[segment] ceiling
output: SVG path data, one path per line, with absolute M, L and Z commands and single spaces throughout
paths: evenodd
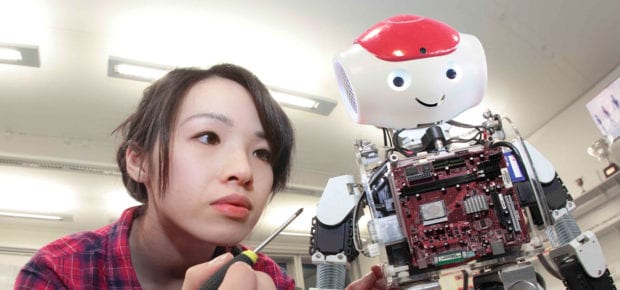
M 582 95 L 620 64 L 620 0 L 481 1 L 324 0 L 304 1 L 280 0 L 246 1 L 237 0 L 217 1 L 85 1 L 81 0 L 19 1 L 0 0 L 0 43 L 37 45 L 40 50 L 41 66 L 37 68 L 0 64 L 0 154 L 76 162 L 85 164 L 114 165 L 115 137 L 110 133 L 135 107 L 147 83 L 107 77 L 107 56 L 113 56 L 166 65 L 207 67 L 220 62 L 232 62 L 250 69 L 268 85 L 331 99 L 339 103 L 329 117 L 285 108 L 294 125 L 297 139 L 292 188 L 320 190 L 330 176 L 358 173 L 354 161 L 353 145 L 355 138 L 366 138 L 382 144 L 381 132 L 374 127 L 357 125 L 350 120 L 341 102 L 331 62 L 334 55 L 347 49 L 355 38 L 378 21 L 399 14 L 413 14 L 427 16 L 447 23 L 459 31 L 477 36 L 485 48 L 488 66 L 488 87 L 484 102 L 465 116 L 477 118 L 486 107 L 511 118 L 524 136 L 530 135 Z

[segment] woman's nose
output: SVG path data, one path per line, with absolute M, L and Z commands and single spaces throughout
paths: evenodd
M 238 150 L 230 153 L 227 159 L 224 163 L 223 173 L 223 177 L 226 182 L 236 182 L 245 187 L 252 184 L 253 179 L 253 175 L 252 168 L 249 156 L 243 152 Z

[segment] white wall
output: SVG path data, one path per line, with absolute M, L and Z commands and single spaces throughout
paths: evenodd
M 30 257 L 29 255 L 18 255 L 4 254 L 0 254 L 0 289 L 5 290 L 13 289 L 13 285 L 18 272 L 22 265 L 26 263 Z
M 581 191 L 574 181 L 579 177 L 583 177 L 585 190 L 590 189 L 600 183 L 604 177 L 602 170 L 607 164 L 599 161 L 587 154 L 587 149 L 593 142 L 602 137 L 600 132 L 586 109 L 586 104 L 604 88 L 620 76 L 620 66 L 617 66 L 611 73 L 569 107 L 556 116 L 543 127 L 527 138 L 540 151 L 552 162 L 571 194 L 575 197 L 579 196 Z
M 542 128 L 527 139 L 553 163 L 569 191 L 575 198 L 581 195 L 581 189 L 576 185 L 575 180 L 582 177 L 584 181 L 584 188 L 591 191 L 605 179 L 602 170 L 607 164 L 602 162 L 587 154 L 587 148 L 596 140 L 603 137 L 586 109 L 586 104 L 603 89 L 620 76 L 620 66 L 617 66 L 611 73 L 560 114 L 555 117 Z M 595 204 L 594 208 L 589 208 L 587 214 L 578 216 L 577 221 L 583 231 L 594 227 L 603 221 L 618 215 L 620 211 L 620 200 L 617 196 L 617 193 L 607 200 L 609 193 L 605 193 L 604 203 L 590 202 Z M 604 255 L 609 268 L 617 283 L 620 275 L 620 252 L 616 244 L 620 239 L 620 234 L 617 223 L 596 233 L 603 248 Z M 608 189 L 617 192 L 619 187 Z M 561 284 L 556 284 L 552 285 L 561 286 Z

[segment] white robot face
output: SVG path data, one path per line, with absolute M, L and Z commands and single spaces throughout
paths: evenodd
M 339 85 L 344 101 L 351 116 L 356 122 L 386 128 L 414 128 L 428 124 L 434 124 L 450 120 L 462 112 L 480 103 L 485 91 L 487 78 L 486 61 L 483 48 L 477 38 L 471 35 L 460 34 L 445 24 L 429 19 L 416 16 L 402 15 L 377 24 L 360 37 L 352 47 L 335 58 L 334 64 Z

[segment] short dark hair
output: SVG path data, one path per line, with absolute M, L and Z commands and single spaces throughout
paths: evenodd
M 121 134 L 122 139 L 117 152 L 117 162 L 121 172 L 123 182 L 130 195 L 138 201 L 145 203 L 148 199 L 145 185 L 132 179 L 127 170 L 125 154 L 129 147 L 138 152 L 143 156 L 148 156 L 148 167 L 152 169 L 156 160 L 150 160 L 158 140 L 159 144 L 159 160 L 156 161 L 159 169 L 159 186 L 162 195 L 167 188 L 169 175 L 169 156 L 170 140 L 181 102 L 191 88 L 197 83 L 207 78 L 216 77 L 225 78 L 236 82 L 245 88 L 251 95 L 272 154 L 270 162 L 272 167 L 274 177 L 272 187 L 272 192 L 278 192 L 284 188 L 289 177 L 291 168 L 290 162 L 294 144 L 294 135 L 292 126 L 287 116 L 279 105 L 273 100 L 269 91 L 266 87 L 254 74 L 242 67 L 231 64 L 219 64 L 208 69 L 186 68 L 180 68 L 173 70 L 144 90 L 143 97 L 135 112 L 117 127 L 113 132 Z

